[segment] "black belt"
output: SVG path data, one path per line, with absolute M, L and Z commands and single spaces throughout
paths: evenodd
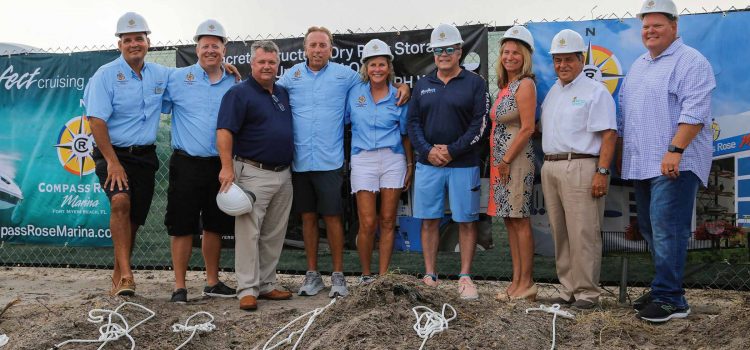
M 194 156 L 180 149 L 174 149 L 174 154 L 175 154 L 186 157 L 199 160 L 216 160 L 220 157 L 216 156 L 203 157 L 201 156 Z
M 130 153 L 135 155 L 139 155 L 149 153 L 155 151 L 156 147 L 157 146 L 153 145 L 135 145 L 131 146 L 123 147 L 112 146 L 114 151 Z
M 249 159 L 238 156 L 234 156 L 235 161 L 236 160 L 250 165 L 263 170 L 268 170 L 276 172 L 280 172 L 285 170 L 289 168 L 289 165 L 273 165 L 265 164 Z
M 554 154 L 544 155 L 544 161 L 556 161 L 565 160 L 580 159 L 593 158 L 597 158 L 600 156 L 588 154 L 572 153 L 563 153 L 559 154 Z

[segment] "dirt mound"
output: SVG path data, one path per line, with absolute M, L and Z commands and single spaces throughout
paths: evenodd
M 352 277 L 348 278 L 351 295 L 337 301 L 318 316 L 305 335 L 298 349 L 418 349 L 422 342 L 413 329 L 416 319 L 411 309 L 416 306 L 425 306 L 439 313 L 444 303 L 452 305 L 458 314 L 446 330 L 427 340 L 425 349 L 548 349 L 552 341 L 552 314 L 524 312 L 527 308 L 538 307 L 541 302 L 495 302 L 494 296 L 506 282 L 476 281 L 481 298 L 476 301 L 459 300 L 456 281 L 442 281 L 438 288 L 426 288 L 415 276 L 384 275 L 368 286 L 358 286 Z M 620 305 L 611 293 L 601 297 L 601 309 L 576 313 L 574 320 L 558 318 L 556 324 L 556 343 L 559 349 L 750 349 L 750 296 L 745 292 L 706 290 L 690 290 L 686 293 L 692 309 L 691 317 L 656 326 L 636 319 L 629 305 Z M 0 271 L 0 309 L 17 299 L 0 317 L 0 334 L 7 334 L 11 341 L 1 350 L 50 349 L 56 344 L 71 339 L 96 339 L 99 325 L 86 321 L 88 311 L 96 308 L 113 309 L 127 299 L 105 295 L 110 284 L 107 271 L 67 269 L 11 268 Z M 189 333 L 173 333 L 170 327 L 199 311 L 209 311 L 215 318 L 216 331 L 197 335 L 185 349 L 196 350 L 232 349 L 261 349 L 271 336 L 292 320 L 312 310 L 328 305 L 327 289 L 312 297 L 295 297 L 287 301 L 259 301 L 257 312 L 239 311 L 237 299 L 196 298 L 203 285 L 203 274 L 195 272 L 188 273 L 189 303 L 177 306 L 168 301 L 173 282 L 170 271 L 136 272 L 139 294 L 126 300 L 146 306 L 156 312 L 156 316 L 132 332 L 137 349 L 174 349 L 188 337 Z M 280 276 L 280 285 L 295 292 L 300 285 L 304 276 Z M 126 308 L 123 313 L 132 325 L 146 316 L 135 308 Z M 556 285 L 540 285 L 540 297 L 555 296 Z M 123 339 L 107 345 L 106 349 L 130 349 L 130 342 Z M 70 344 L 61 349 L 96 349 L 99 344 Z M 308 320 L 304 319 L 294 325 L 293 330 L 300 329 Z M 643 291 L 631 287 L 631 294 L 637 296 Z M 232 285 L 236 284 L 229 275 L 222 278 Z

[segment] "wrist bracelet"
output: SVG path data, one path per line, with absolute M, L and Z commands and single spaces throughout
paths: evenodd
M 501 161 L 507 165 L 510 165 L 511 163 L 507 161 L 503 158 L 501 158 Z

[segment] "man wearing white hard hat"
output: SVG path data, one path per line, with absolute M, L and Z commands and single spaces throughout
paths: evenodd
M 413 173 L 413 155 L 406 128 L 407 106 L 397 106 L 396 89 L 391 84 L 395 74 L 393 68 L 393 56 L 388 45 L 380 39 L 373 39 L 364 45 L 360 72 L 361 82 L 350 90 L 346 107 L 346 118 L 351 121 L 352 140 L 351 145 L 351 192 L 356 195 L 359 226 L 357 238 L 357 245 L 362 269 L 361 284 L 371 283 L 375 278 L 370 268 L 376 228 L 380 230 L 379 250 L 379 275 L 387 274 L 393 247 L 398 203 L 402 190 L 409 187 Z M 377 208 L 377 198 L 380 193 L 380 209 Z
M 111 295 L 133 295 L 136 287 L 130 263 L 137 230 L 145 222 L 150 206 L 154 188 L 155 174 L 159 164 L 154 145 L 158 129 L 163 95 L 168 79 L 169 68 L 144 61 L 150 45 L 148 37 L 150 31 L 144 17 L 129 11 L 118 19 L 116 34 L 121 57 L 100 67 L 90 80 L 84 92 L 84 100 L 96 146 L 93 155 L 96 165 L 96 173 L 110 201 L 110 225 L 114 250 L 114 266 Z
M 677 32 L 678 14 L 676 5 L 671 0 L 646 0 L 637 16 L 642 22 L 641 37 L 647 52 L 635 60 L 627 74 L 620 92 L 618 130 L 623 141 L 622 178 L 634 180 L 639 229 L 649 246 L 654 263 L 655 273 L 650 292 L 637 299 L 633 304 L 639 318 L 653 322 L 665 322 L 673 318 L 685 318 L 691 312 L 682 287 L 694 207 L 698 186 L 707 185 L 713 151 L 711 103 L 711 94 L 716 85 L 711 65 L 700 52 L 684 44 Z
M 293 212 L 300 215 L 302 220 L 302 232 L 307 262 L 306 277 L 297 294 L 304 296 L 313 296 L 320 292 L 325 286 L 318 270 L 319 216 L 324 220 L 331 253 L 333 270 L 329 297 L 346 296 L 348 291 L 343 273 L 344 231 L 341 215 L 343 211 L 343 201 L 340 195 L 343 186 L 344 162 L 344 113 L 349 90 L 360 81 L 358 74 L 348 66 L 329 61 L 333 52 L 333 36 L 326 27 L 313 26 L 308 29 L 303 42 L 306 60 L 289 68 L 277 83 L 288 90 L 294 119 L 294 160 L 292 164 L 294 189 Z M 399 88 L 400 105 L 409 99 L 409 87 L 403 84 Z
M 236 291 L 219 280 L 218 271 L 221 249 L 221 235 L 234 235 L 234 218 L 218 209 L 215 198 L 221 186 L 218 177 L 221 166 L 216 148 L 216 125 L 221 99 L 227 90 L 235 84 L 235 78 L 226 71 L 222 65 L 226 49 L 227 36 L 223 27 L 218 21 L 210 19 L 201 23 L 197 28 L 194 38 L 198 60 L 197 64 L 173 70 L 170 74 L 166 92 L 163 97 L 162 113 L 172 114 L 171 139 L 173 153 L 169 161 L 169 184 L 165 224 L 171 239 L 171 249 L 175 280 L 171 301 L 184 304 L 187 300 L 185 276 L 192 249 L 193 235 L 202 234 L 202 250 L 206 271 L 206 285 L 202 295 L 214 297 L 235 297 Z
M 292 297 L 292 292 L 276 289 L 276 268 L 281 253 L 292 203 L 292 187 L 290 167 L 293 157 L 292 114 L 287 90 L 275 83 L 280 62 L 278 46 L 273 41 L 261 40 L 251 44 L 251 77 L 229 89 L 222 99 L 217 126 L 217 146 L 221 162 L 219 177 L 222 193 L 235 183 L 245 191 L 255 193 L 255 201 L 250 212 L 235 217 L 235 270 L 238 284 L 237 296 L 240 300 L 239 307 L 244 310 L 257 310 L 257 299 L 284 300 Z
M 609 169 L 614 153 L 616 133 L 615 102 L 603 83 L 588 78 L 583 72 L 585 45 L 582 36 L 573 30 L 565 29 L 553 36 L 550 52 L 558 79 L 547 94 L 541 106 L 542 149 L 545 155 L 541 175 L 544 198 L 555 246 L 556 267 L 558 278 L 562 286 L 559 297 L 561 303 L 572 303 L 572 307 L 579 309 L 590 309 L 597 306 L 600 293 L 598 286 L 601 262 L 601 231 L 605 199 L 609 183 Z
M 421 229 L 425 274 L 422 280 L 427 286 L 436 287 L 438 283 L 436 264 L 439 239 L 438 225 L 444 214 L 445 193 L 447 188 L 452 218 L 459 225 L 459 241 L 461 261 L 458 292 L 462 299 L 478 299 L 477 290 L 471 279 L 471 266 L 476 245 L 477 231 L 476 221 L 479 217 L 480 180 L 479 171 L 480 158 L 478 146 L 487 133 L 489 98 L 486 81 L 482 77 L 459 66 L 463 41 L 457 27 L 447 24 L 440 24 L 432 31 L 430 43 L 437 69 L 433 72 L 417 81 L 414 96 L 410 102 L 408 116 L 408 131 L 411 142 L 418 155 L 414 185 L 414 216 L 423 220 Z

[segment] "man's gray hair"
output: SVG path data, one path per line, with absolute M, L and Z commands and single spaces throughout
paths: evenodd
M 260 40 L 253 42 L 250 49 L 251 57 L 250 61 L 253 62 L 256 55 L 256 50 L 261 49 L 266 52 L 271 53 L 275 53 L 278 55 L 279 51 L 279 47 L 273 41 L 269 40 Z

